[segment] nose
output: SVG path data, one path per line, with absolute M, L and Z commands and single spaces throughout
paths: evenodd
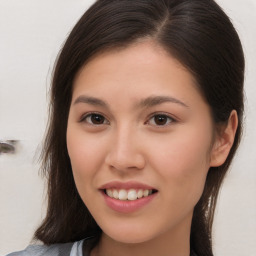
M 110 148 L 106 156 L 105 161 L 107 165 L 116 170 L 121 171 L 125 171 L 134 169 L 135 170 L 140 170 L 144 168 L 145 164 L 145 158 L 143 154 L 143 146 L 140 141 L 136 132 L 129 129 L 122 129 L 113 134 Z

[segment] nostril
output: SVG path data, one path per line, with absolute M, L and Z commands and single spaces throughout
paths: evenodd
M 113 154 L 108 155 L 106 159 L 105 158 L 105 163 L 113 170 L 121 171 L 125 171 L 140 170 L 144 168 L 145 164 L 145 160 L 143 156 L 138 154 L 137 155 L 133 154 L 134 155 L 129 154 L 119 155 L 121 154 L 117 154 L 111 153 Z

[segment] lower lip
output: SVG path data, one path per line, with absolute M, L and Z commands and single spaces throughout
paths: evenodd
M 134 212 L 147 205 L 154 199 L 157 193 L 152 194 L 146 197 L 141 198 L 136 200 L 123 200 L 125 201 L 115 199 L 108 196 L 102 191 L 103 196 L 106 203 L 108 207 L 117 212 L 124 213 L 130 213 Z

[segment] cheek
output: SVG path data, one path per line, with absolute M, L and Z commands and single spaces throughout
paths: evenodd
M 208 166 L 210 158 L 209 153 L 211 145 L 211 137 L 209 136 L 200 135 L 196 132 L 190 131 L 189 133 L 185 133 L 175 134 L 168 136 L 164 137 L 160 140 L 158 140 L 152 143 L 155 144 L 147 147 L 153 150 L 150 158 L 154 159 L 159 164 L 163 166 L 163 169 L 169 169 L 170 172 L 177 170 L 177 172 L 187 172 L 189 173 L 198 170 L 198 171 L 204 167 Z
M 85 133 L 80 131 L 71 125 L 72 126 L 68 126 L 67 133 L 67 148 L 71 163 L 73 174 L 78 190 L 84 190 L 89 186 L 85 186 L 85 183 L 91 184 L 91 181 L 102 164 L 102 149 L 100 152 L 99 148 L 100 140 L 93 140 L 89 137 L 85 135 Z
M 208 130 L 193 129 L 189 129 L 185 132 L 175 133 L 175 136 L 170 135 L 168 138 L 162 139 L 162 143 L 158 143 L 153 147 L 154 151 L 149 158 L 151 159 L 151 164 L 158 172 L 167 186 L 171 188 L 169 191 L 181 196 L 184 200 L 191 201 L 189 200 L 197 201 L 201 196 L 204 186 L 210 163 L 209 153 L 211 145 L 211 135 Z

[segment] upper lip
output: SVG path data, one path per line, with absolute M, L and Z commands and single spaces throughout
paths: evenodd
M 103 190 L 106 189 L 114 189 L 112 188 L 119 189 L 141 189 L 156 190 L 155 188 L 149 185 L 142 183 L 134 181 L 123 182 L 117 181 L 111 181 L 113 182 L 109 182 L 102 185 L 99 189 Z

